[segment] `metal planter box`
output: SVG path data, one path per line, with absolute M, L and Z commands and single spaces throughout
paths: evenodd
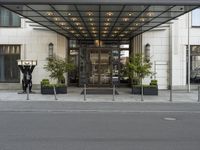
M 158 95 L 158 87 L 143 87 L 143 94 L 146 95 Z M 141 87 L 132 87 L 132 94 L 141 94 Z
M 53 87 L 47 87 L 41 86 L 41 94 L 54 94 L 54 90 Z M 67 87 L 66 86 L 64 87 L 56 87 L 56 94 L 67 94 Z

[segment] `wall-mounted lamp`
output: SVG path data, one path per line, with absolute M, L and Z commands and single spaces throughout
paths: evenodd
M 49 43 L 49 57 L 53 57 L 53 52 L 54 44 L 53 43 Z
M 145 46 L 145 57 L 146 61 L 150 61 L 150 44 L 148 42 Z

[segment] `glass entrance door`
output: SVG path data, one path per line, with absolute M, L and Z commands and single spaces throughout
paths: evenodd
M 111 84 L 111 54 L 109 50 L 101 48 L 101 49 L 96 48 L 94 49 L 90 49 L 89 52 L 89 85 L 92 86 L 110 86 Z

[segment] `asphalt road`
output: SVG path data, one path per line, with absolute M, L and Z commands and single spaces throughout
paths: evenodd
M 0 113 L 0 150 L 200 150 L 200 113 L 196 111 L 166 112 L 149 111 L 127 112 L 92 112 L 88 111 L 54 112 L 11 112 L 5 111 Z M 171 118 L 176 118 L 176 120 L 165 120 L 166 117 Z

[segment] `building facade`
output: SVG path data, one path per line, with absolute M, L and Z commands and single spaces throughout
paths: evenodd
M 152 63 L 152 71 L 156 73 L 152 78 L 157 79 L 158 83 L 159 89 L 169 89 L 169 71 L 170 59 L 172 59 L 173 66 L 172 64 L 173 87 L 178 89 L 185 88 L 187 84 L 188 70 L 187 65 L 189 60 L 191 65 L 190 69 L 191 83 L 195 84 L 199 82 L 200 76 L 200 72 L 199 68 L 200 62 L 200 20 L 198 17 L 200 13 L 200 8 L 194 11 L 181 16 L 173 20 L 144 33 L 134 37 L 129 40 L 119 42 L 111 41 L 103 41 L 87 42 L 70 39 L 53 31 L 47 29 L 36 24 L 29 20 L 12 13 L 4 8 L 0 8 L 0 40 L 0 89 L 17 89 L 21 88 L 21 80 L 22 76 L 16 64 L 16 60 L 20 59 L 37 60 L 38 64 L 33 73 L 33 82 L 34 88 L 38 88 L 42 79 L 49 78 L 49 74 L 45 71 L 43 67 L 47 63 L 46 59 L 49 55 L 49 44 L 53 42 L 53 50 L 55 54 L 63 58 L 70 59 L 76 65 L 76 69 L 72 72 L 66 75 L 66 83 L 70 86 L 82 86 L 86 81 L 88 85 L 102 87 L 111 85 L 113 80 L 116 80 L 119 86 L 124 86 L 128 85 L 129 81 L 127 76 L 123 74 L 123 69 L 126 62 L 131 55 L 135 53 L 144 53 L 146 44 L 150 44 L 150 60 Z M 189 42 L 191 56 L 188 60 L 188 44 Z M 149 84 L 151 78 L 145 78 L 144 83 Z M 100 43 L 104 46 L 99 47 Z M 199 72 L 199 80 L 198 77 L 198 70 Z

